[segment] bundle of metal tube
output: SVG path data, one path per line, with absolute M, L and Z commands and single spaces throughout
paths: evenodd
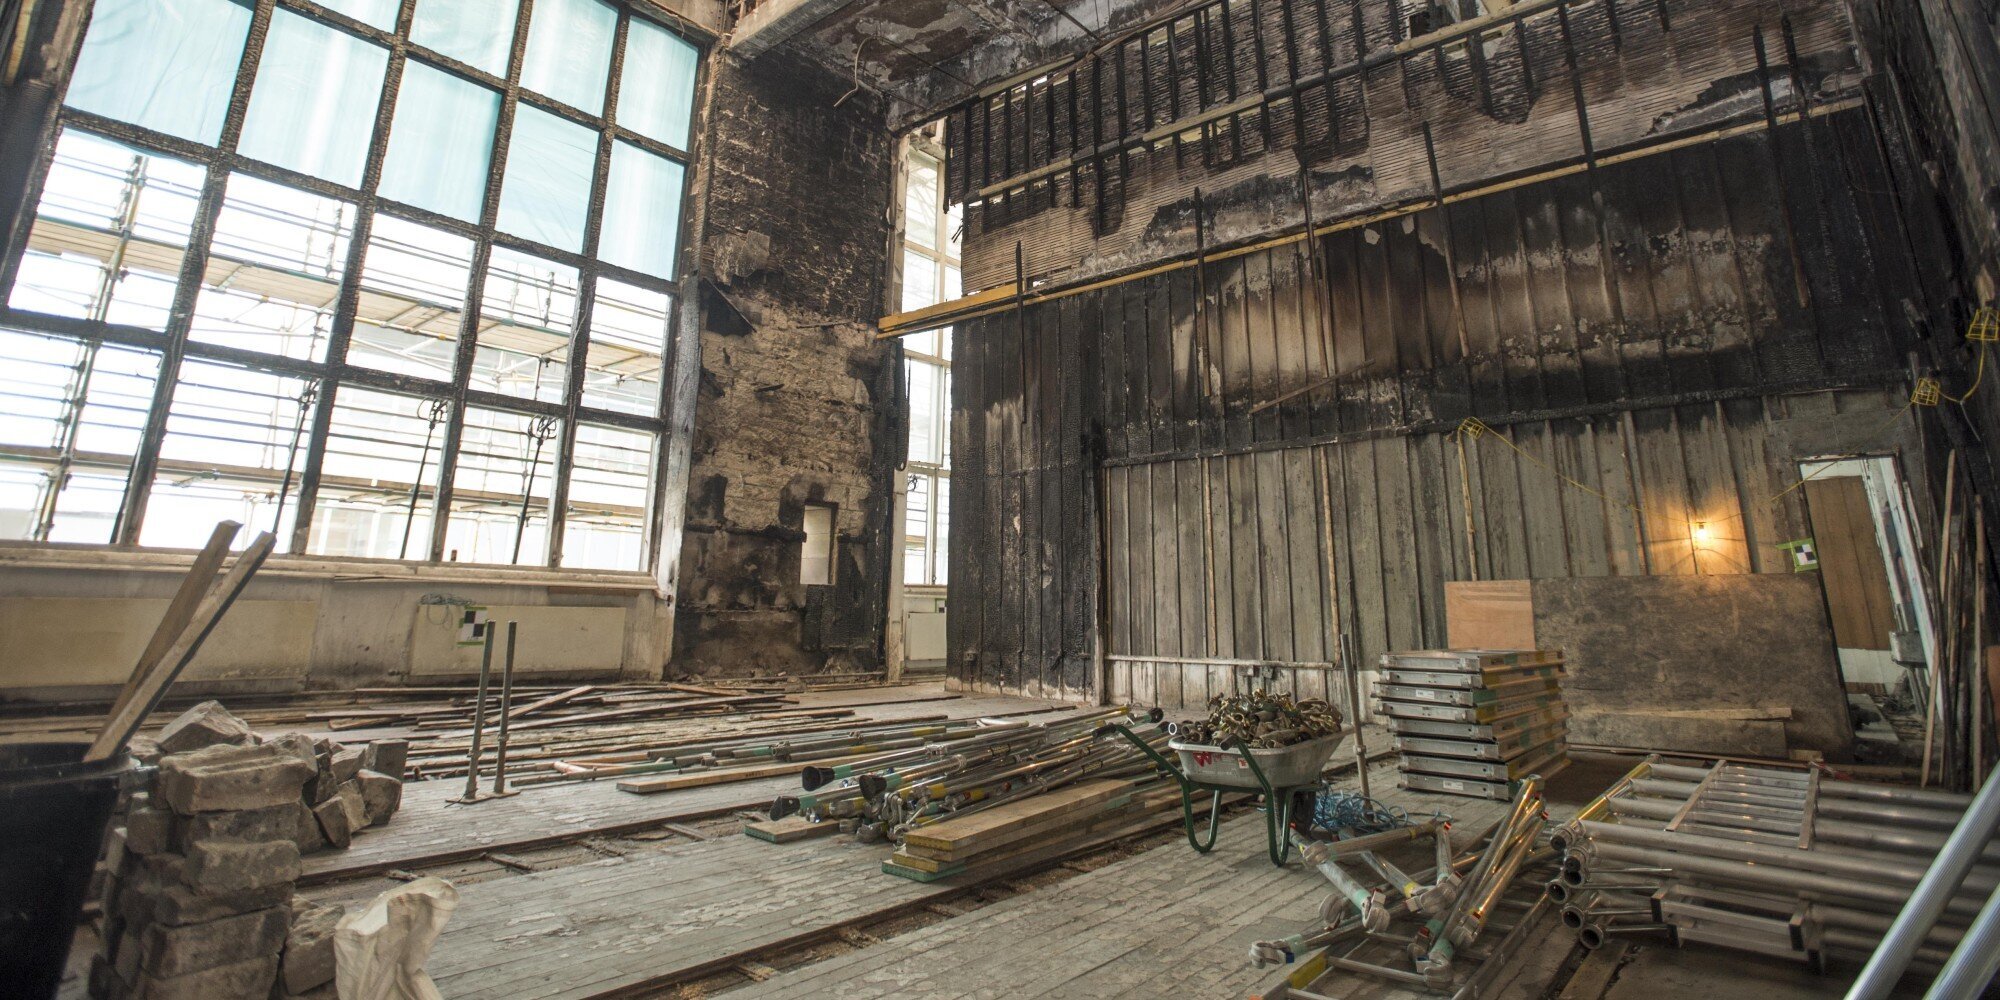
M 1507 816 L 1493 826 L 1481 849 L 1452 856 L 1447 827 L 1435 820 L 1402 830 L 1332 842 L 1310 841 L 1294 833 L 1302 858 L 1321 872 L 1336 889 L 1321 908 L 1321 930 L 1252 945 L 1249 956 L 1259 965 L 1291 961 L 1303 951 L 1324 946 L 1359 933 L 1373 940 L 1394 942 L 1408 951 L 1412 970 L 1394 969 L 1348 959 L 1328 960 L 1342 968 L 1376 974 L 1400 983 L 1442 990 L 1462 979 L 1460 959 L 1480 956 L 1472 946 L 1502 907 L 1502 895 L 1525 871 L 1553 859 L 1554 851 L 1538 846 L 1545 823 L 1540 776 L 1522 778 Z M 1376 852 L 1427 835 L 1435 838 L 1437 863 L 1429 871 L 1407 875 Z M 1423 920 L 1413 933 L 1399 937 L 1390 933 L 1392 922 L 1405 913 Z M 1372 870 L 1372 877 L 1358 877 L 1341 865 L 1343 860 L 1360 861 Z M 1400 904 L 1390 903 L 1391 896 L 1401 896 Z
M 2000 962 L 2000 842 L 2000 794 L 1986 788 L 1978 800 L 1952 793 L 1836 779 L 1828 775 L 1720 762 L 1711 768 L 1671 766 L 1653 757 L 1638 765 L 1552 838 L 1564 854 L 1561 875 L 1547 887 L 1586 946 L 1603 942 L 1605 934 L 1667 929 L 1683 941 L 1701 941 L 1822 965 L 1827 959 L 1870 962 L 1850 997 L 1876 1000 L 1908 970 L 1946 970 L 1932 996 L 1956 998 L 1980 995 Z M 1906 921 L 1895 917 L 1905 906 L 1922 908 Z
M 1072 715 L 1055 721 L 951 733 L 949 740 L 923 740 L 865 759 L 827 767 L 809 767 L 803 774 L 803 794 L 781 797 L 771 808 L 773 819 L 798 812 L 817 820 L 850 822 L 862 840 L 899 839 L 907 830 L 990 808 L 1088 778 L 1127 777 L 1142 781 L 1158 779 L 1149 761 L 1132 745 L 1092 739 L 1096 729 L 1109 722 L 1125 723 L 1150 744 L 1163 749 L 1168 738 L 1157 711 L 1138 713 L 1123 706 Z

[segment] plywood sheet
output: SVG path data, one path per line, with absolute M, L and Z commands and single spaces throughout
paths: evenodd
M 1449 647 L 1457 649 L 1542 649 L 1537 640 L 1530 580 L 1500 580 L 1495 581 L 1459 581 L 1445 583 L 1446 621 Z
M 1895 626 L 1885 560 L 1877 540 L 1874 518 L 1864 482 L 1861 476 L 1841 476 L 1808 481 L 1804 487 L 1836 644 L 1842 649 L 1887 650 Z
M 1781 723 L 1787 747 L 1844 755 L 1851 739 L 1845 696 L 1816 574 L 1739 574 L 1718 576 L 1603 577 L 1533 581 L 1535 631 L 1544 644 L 1564 650 L 1567 673 L 1563 692 L 1576 717 L 1575 740 L 1652 748 L 1715 749 L 1698 745 L 1706 740 L 1757 740 L 1738 709 L 1760 709 Z M 1592 713 L 1620 713 L 1625 724 L 1615 741 L 1608 733 L 1586 739 Z

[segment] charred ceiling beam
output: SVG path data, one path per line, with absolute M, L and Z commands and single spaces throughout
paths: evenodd
M 754 58 L 772 50 L 816 27 L 833 15 L 854 4 L 858 0 L 765 0 L 746 13 L 728 35 L 726 45 L 729 50 L 746 59 Z

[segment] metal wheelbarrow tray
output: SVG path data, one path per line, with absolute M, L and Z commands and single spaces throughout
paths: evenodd
M 1176 782 L 1181 793 L 1184 827 L 1189 843 L 1200 854 L 1213 849 L 1219 832 L 1222 796 L 1227 792 L 1255 792 L 1263 796 L 1267 824 L 1268 854 L 1274 865 L 1284 866 L 1292 847 L 1288 831 L 1296 803 L 1318 787 L 1324 767 L 1346 735 L 1346 730 L 1277 749 L 1251 749 L 1240 744 L 1224 746 L 1169 741 L 1168 746 L 1179 758 L 1178 762 L 1168 759 L 1123 726 L 1114 724 L 1099 729 L 1099 736 L 1117 732 L 1142 750 L 1162 774 Z M 1206 837 L 1197 834 L 1194 812 L 1194 794 L 1199 791 L 1212 792 Z

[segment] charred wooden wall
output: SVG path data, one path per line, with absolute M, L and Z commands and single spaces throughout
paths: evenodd
M 1384 650 L 1443 644 L 1443 583 L 1464 579 L 1783 571 L 1778 543 L 1808 534 L 1797 491 L 1782 493 L 1803 458 L 1867 452 L 1922 461 L 1907 414 L 1904 354 L 1930 304 L 1867 108 L 1852 108 L 1435 207 L 992 315 L 955 328 L 951 676 L 967 686 L 1071 697 L 1196 704 L 1245 668 L 1203 660 L 1262 662 L 1264 682 L 1326 694 L 1335 633 L 1354 635 L 1364 664 Z M 1478 438 L 1453 434 L 1467 416 L 1494 428 Z M 1710 541 L 1694 543 L 1691 521 L 1710 523 Z M 1905 469 L 1921 496 L 1923 469 Z
M 1794 113 L 1807 103 L 1851 95 L 1862 79 L 1845 6 L 1821 0 L 1522 0 L 1467 28 L 1413 36 L 1410 21 L 1431 4 L 1418 0 L 1211 0 L 1184 8 L 1156 27 L 1105 41 L 1066 69 L 983 94 L 948 110 L 949 200 L 967 202 L 966 289 L 992 288 L 1014 279 L 1015 243 L 1022 244 L 1030 277 L 1106 274 L 1195 248 L 1191 218 L 1198 200 L 1215 211 L 1209 246 L 1297 225 L 1305 212 L 1297 196 L 1282 197 L 1285 181 L 1305 169 L 1312 178 L 1312 211 L 1319 220 L 1407 202 L 1701 132 L 1719 124 Z

